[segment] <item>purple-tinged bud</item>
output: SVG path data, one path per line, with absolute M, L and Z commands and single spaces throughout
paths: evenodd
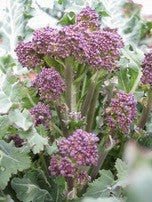
M 16 147 L 22 147 L 24 142 L 25 141 L 18 136 L 12 136 L 9 138 L 9 142 L 12 141 L 13 141 Z
M 52 116 L 51 115 L 50 109 L 49 106 L 39 102 L 36 106 L 31 109 L 30 112 L 34 119 L 34 123 L 36 127 L 37 125 L 41 124 L 45 126 L 48 127 L 48 123 Z
M 101 29 L 100 28 L 99 16 L 96 12 L 96 11 L 88 6 L 82 10 L 76 17 L 76 23 L 80 25 L 82 27 L 87 28 L 85 29 L 90 29 L 92 31 Z
M 145 54 L 145 58 L 142 64 L 142 69 L 143 67 L 142 72 L 143 74 L 141 80 L 143 84 L 148 84 L 152 85 L 152 49 L 151 51 Z
M 35 50 L 34 49 L 33 43 L 31 42 L 26 42 L 28 43 L 22 42 L 20 42 L 15 50 L 16 53 L 19 61 L 23 66 L 28 68 L 28 69 L 37 67 L 38 66 L 39 66 L 42 61 L 42 60 Z
M 56 176 L 60 175 L 66 177 L 74 177 L 74 176 L 76 172 L 76 168 L 75 164 L 73 164 L 71 160 L 67 157 L 62 157 L 58 155 L 54 156 L 52 156 L 50 163 L 49 170 L 50 170 L 52 175 Z
M 106 110 L 107 112 L 107 120 L 110 128 L 116 130 L 118 129 L 124 133 L 129 133 L 130 131 L 130 127 L 134 120 L 135 120 L 137 113 L 136 101 L 135 100 L 133 94 L 128 94 L 122 91 L 121 91 L 116 94 L 116 96 L 111 100 L 110 107 Z
M 95 134 L 89 133 L 80 129 L 77 129 L 73 134 L 66 139 L 61 140 L 58 145 L 59 147 L 59 153 L 62 155 L 68 156 L 72 158 L 76 161 L 78 165 L 83 166 L 92 165 L 96 165 L 98 160 L 98 150 L 96 142 L 98 142 L 99 139 L 98 138 Z
M 123 46 L 123 43 L 121 38 L 120 35 L 115 32 L 105 31 L 96 31 L 88 35 L 88 47 L 84 50 L 84 54 L 86 59 L 86 61 L 89 65 L 98 70 L 104 68 L 110 71 L 115 71 L 117 68 L 117 63 L 120 57 L 120 50 Z
M 51 52 L 53 57 L 53 54 L 56 49 L 56 39 L 58 32 L 58 30 L 56 29 L 50 28 L 48 25 L 47 27 L 40 29 L 36 30 L 34 33 L 33 39 L 32 40 L 35 50 L 40 54 L 49 55 L 47 54 L 51 55 Z
M 52 100 L 57 100 L 65 90 L 65 83 L 63 79 L 61 77 L 59 73 L 53 67 L 47 68 L 44 67 L 40 73 L 38 74 L 36 78 L 33 82 L 33 86 L 37 87 L 39 92 L 40 98 L 42 100 L 46 100 L 44 101 L 48 102 Z

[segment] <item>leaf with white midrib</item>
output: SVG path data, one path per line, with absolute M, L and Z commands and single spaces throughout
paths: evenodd
M 47 190 L 43 189 L 42 189 L 37 185 L 34 183 L 28 178 L 25 178 L 25 177 L 21 179 L 19 178 L 14 178 L 11 183 L 13 189 L 16 191 L 18 199 L 24 202 L 47 202 L 52 201 L 52 198 Z
M 112 171 L 107 170 L 103 170 L 100 172 L 101 176 L 100 177 L 91 183 L 90 183 L 86 193 L 85 192 L 84 197 L 91 197 L 95 198 L 102 197 L 106 197 L 110 195 L 109 187 L 111 187 L 114 182 L 114 178 L 112 173 L 110 172 Z
M 29 157 L 26 153 L 22 153 L 21 154 L 20 149 L 16 148 L 13 144 L 13 142 L 9 143 L 4 142 L 6 141 L 1 140 L 0 143 L 0 189 L 4 189 L 6 186 L 8 182 L 10 177 L 14 174 L 17 174 L 18 171 L 22 171 L 25 169 L 29 168 L 31 162 Z

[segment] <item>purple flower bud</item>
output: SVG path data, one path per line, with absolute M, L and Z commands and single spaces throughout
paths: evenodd
M 95 30 L 99 30 L 100 27 L 99 16 L 94 9 L 93 9 L 88 6 L 82 10 L 76 17 L 76 23 L 81 25 L 81 27 L 83 27 L 87 29 L 89 29 L 93 31 Z
M 18 136 L 12 136 L 9 138 L 9 142 L 12 141 L 13 141 L 16 147 L 22 147 L 24 142 L 25 141 Z
M 59 146 L 59 153 L 62 155 L 69 156 L 74 159 L 77 163 L 79 165 L 83 166 L 92 165 L 96 165 L 96 164 L 98 160 L 98 150 L 96 142 L 99 140 L 97 136 L 95 134 L 89 133 L 80 129 L 77 129 L 73 134 L 66 139 L 61 140 L 58 146 Z
M 40 103 L 40 101 L 36 106 L 31 109 L 30 112 L 34 119 L 34 123 L 36 126 L 40 124 L 44 125 L 44 126 L 48 127 L 48 122 L 50 118 L 51 120 L 52 115 L 51 117 L 51 113 L 48 105 L 43 104 L 45 103 Z
M 99 16 L 94 10 L 89 7 L 86 7 L 77 15 L 75 24 L 64 27 L 59 30 L 48 27 L 43 28 L 35 31 L 32 42 L 24 43 L 19 44 L 16 50 L 19 60 L 22 64 L 28 67 L 34 67 L 38 65 L 41 61 L 38 55 L 44 56 L 45 55 L 52 58 L 57 59 L 64 59 L 70 56 L 74 57 L 80 64 L 86 63 L 93 68 L 97 70 L 104 68 L 110 71 L 113 71 L 117 69 L 117 62 L 120 56 L 120 49 L 124 46 L 121 38 L 117 31 L 107 28 L 104 30 L 100 30 Z
M 120 54 L 120 50 L 123 46 L 123 43 L 121 38 L 120 35 L 115 32 L 105 31 L 96 31 L 88 35 L 88 47 L 84 50 L 84 54 L 86 59 L 86 61 L 89 65 L 98 70 L 104 68 L 110 71 L 115 71 L 117 68 L 117 61 L 119 60 Z
M 76 172 L 76 168 L 75 163 L 74 165 L 68 157 L 62 157 L 58 155 L 55 156 L 54 155 L 51 159 L 49 169 L 50 170 L 52 175 L 56 176 L 60 175 L 66 177 L 74 177 L 74 176 Z
M 46 100 L 44 101 L 48 102 L 52 100 L 57 100 L 60 96 L 65 90 L 65 83 L 63 79 L 62 79 L 60 75 L 53 67 L 49 68 L 45 68 L 45 66 L 39 74 L 38 74 L 36 78 L 33 82 L 33 86 L 37 87 L 39 92 L 40 98 Z
M 142 68 L 143 68 L 142 72 L 143 74 L 141 80 L 143 84 L 148 84 L 152 85 L 152 49 L 151 51 L 145 54 L 145 58 L 142 64 Z
M 48 25 L 47 27 L 40 29 L 36 30 L 34 33 L 33 40 L 32 40 L 34 47 L 34 48 L 37 52 L 37 53 L 41 54 L 48 55 L 48 53 L 52 53 L 53 54 L 56 49 L 56 39 L 58 32 L 58 30 L 56 29 L 50 28 Z
M 114 130 L 118 129 L 122 131 L 124 133 L 129 133 L 130 131 L 130 127 L 133 121 L 135 120 L 137 112 L 136 103 L 133 94 L 128 94 L 122 91 L 119 91 L 113 99 L 111 100 L 110 107 L 111 108 L 107 109 L 107 120 L 110 128 L 114 129 Z
M 23 66 L 28 68 L 31 69 L 29 68 L 34 68 L 38 66 L 42 61 L 42 60 L 35 50 L 34 51 L 33 43 L 31 42 L 23 43 L 25 42 L 20 42 L 15 50 L 16 53 L 19 61 Z

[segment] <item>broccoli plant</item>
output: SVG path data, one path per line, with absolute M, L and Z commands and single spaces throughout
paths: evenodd
M 123 5 L 114 1 L 107 12 L 108 5 L 104 2 L 78 3 L 73 3 L 77 11 L 71 16 L 67 11 L 68 1 L 53 2 L 63 9 L 64 14 L 56 28 L 50 25 L 34 30 L 30 30 L 30 37 L 25 37 L 29 32 L 24 33 L 24 37 L 15 36 L 15 41 L 18 41 L 12 57 L 8 55 L 1 57 L 0 70 L 0 157 L 0 197 L 2 201 L 15 201 L 31 202 L 38 201 L 43 202 L 82 201 L 86 202 L 98 200 L 103 201 L 126 201 L 127 195 L 123 186 L 128 186 L 123 177 L 128 175 L 128 164 L 120 160 L 127 141 L 133 140 L 146 147 L 146 139 L 150 137 L 152 99 L 152 51 L 147 48 L 141 49 L 140 44 L 130 37 L 128 41 L 120 22 L 117 24 L 116 16 L 113 17 L 113 5 L 119 6 L 121 17 L 128 27 L 128 23 L 123 14 Z M 23 10 L 30 13 L 32 8 L 28 7 L 32 3 L 25 1 Z M 23 25 L 27 28 L 28 22 L 27 18 Z M 109 20 L 115 22 L 114 26 L 110 26 Z M 33 18 L 30 14 L 29 19 Z

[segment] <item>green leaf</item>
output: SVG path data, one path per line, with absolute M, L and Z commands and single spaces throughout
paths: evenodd
M 7 115 L 2 115 L 4 116 L 0 116 L 0 139 L 4 138 L 3 137 L 6 133 L 9 126 L 10 125 L 9 120 Z
M 98 199 L 90 198 L 86 198 L 81 201 L 82 202 L 123 202 L 123 201 L 116 198 L 108 197 L 110 198 L 96 198 Z
M 8 112 L 10 109 L 13 103 L 12 103 L 7 95 L 2 91 L 0 91 L 0 114 L 4 114 Z
M 126 91 L 124 92 L 130 93 L 128 92 L 135 91 L 133 90 L 137 88 L 134 87 L 135 83 L 140 81 L 140 78 L 139 73 L 141 76 L 141 74 L 138 69 L 137 69 L 134 67 L 130 68 L 122 68 L 119 75 L 119 82 L 121 83 L 118 83 L 122 85 L 124 90 Z M 138 78 L 139 76 L 139 80 Z
M 52 198 L 48 191 L 44 189 L 42 189 L 36 184 L 28 178 L 21 178 L 23 179 L 18 178 L 14 178 L 11 183 L 12 188 L 14 189 L 17 194 L 17 197 L 20 201 L 25 202 L 47 202 L 52 201 Z
M 16 47 L 18 40 L 18 36 L 21 35 L 22 35 L 23 31 L 24 22 L 23 14 L 23 10 L 24 8 L 22 3 L 18 1 L 10 0 L 6 0 L 6 3 L 3 4 L 3 8 L 2 13 L 3 18 L 1 18 L 2 26 L 0 27 L 0 31 L 2 35 L 2 42 L 1 46 L 6 52 L 15 57 L 14 51 Z
M 119 88 L 123 89 L 124 91 L 128 93 L 132 92 L 136 92 L 135 91 L 139 84 L 141 76 L 141 67 L 140 65 L 142 61 L 144 56 L 143 52 L 135 47 L 135 45 L 132 45 L 125 47 L 122 52 L 122 56 L 120 60 L 119 64 L 121 67 L 120 71 L 118 75 L 119 83 Z
M 152 149 L 152 136 L 150 135 L 146 135 L 148 136 L 142 137 L 139 141 L 140 145 L 141 145 L 149 149 Z
M 13 142 L 9 143 L 4 142 L 6 141 L 1 140 L 0 143 L 0 189 L 2 189 L 2 190 L 6 187 L 8 182 L 10 178 L 13 174 L 17 174 L 18 171 L 22 171 L 30 167 L 30 163 L 31 163 L 30 159 L 27 154 L 19 152 L 21 151 L 13 145 Z
M 126 179 L 128 175 L 128 168 L 127 164 L 120 159 L 117 159 L 115 165 L 116 171 L 117 169 L 117 174 L 118 180 L 115 186 L 120 186 L 125 187 L 126 185 Z
M 2 195 L 2 197 L 0 194 L 0 202 L 14 202 L 14 200 L 9 196 L 11 195 L 4 195 L 6 196 Z
M 13 104 L 18 104 L 25 95 L 26 91 L 26 88 L 22 87 L 22 86 L 16 79 L 12 74 L 12 72 L 5 74 L 4 73 L 0 71 L 0 104 L 0 114 L 3 114 L 8 113 Z
M 47 148 L 46 149 L 48 154 L 51 155 L 55 153 L 57 153 L 58 149 L 57 143 L 55 142 L 50 146 L 51 145 L 47 146 Z
M 63 16 L 59 22 L 59 24 L 63 25 L 61 26 L 66 26 L 72 24 L 76 23 L 75 22 L 75 13 L 74 12 L 70 12 L 68 13 L 67 13 Z
M 15 65 L 15 61 L 13 59 L 10 55 L 8 55 L 0 57 L 0 68 L 3 73 L 6 73 L 7 69 L 14 66 Z
M 31 133 L 26 136 L 28 146 L 31 148 L 34 154 L 41 153 L 39 152 L 43 151 L 45 146 L 48 146 L 48 139 L 47 137 L 43 137 L 39 134 L 35 128 L 32 128 L 32 129 Z
M 24 109 L 22 113 L 19 109 L 15 109 L 15 110 L 10 112 L 9 115 L 9 119 L 11 123 L 17 125 L 15 126 L 21 128 L 25 131 L 27 131 L 33 124 L 32 117 L 30 115 L 28 110 Z
M 41 124 L 35 127 L 37 131 L 37 133 L 41 135 L 43 137 L 47 137 L 48 133 L 48 131 L 46 127 Z
M 91 197 L 95 198 L 102 197 L 108 197 L 110 195 L 110 191 L 109 187 L 111 187 L 114 182 L 114 178 L 112 173 L 110 172 L 112 171 L 106 170 L 102 170 L 100 173 L 101 176 L 97 179 L 91 183 L 90 183 L 86 193 L 85 192 L 84 197 Z

